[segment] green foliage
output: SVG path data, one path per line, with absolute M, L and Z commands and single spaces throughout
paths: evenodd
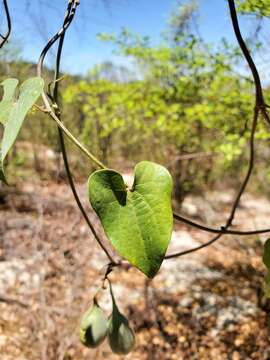
M 105 231 L 109 239 L 120 255 L 127 259 L 129 262 L 137 267 L 150 278 L 154 277 L 159 269 L 164 257 L 171 237 L 173 221 L 171 203 L 172 181 L 169 172 L 163 167 L 154 163 L 145 161 L 139 163 L 135 168 L 135 177 L 132 189 L 128 189 L 121 175 L 113 170 L 98 170 L 90 176 L 88 183 L 89 198 L 92 206 L 100 218 Z
M 1 146 L 1 154 L 0 177 L 2 181 L 6 182 L 3 165 L 5 158 L 15 141 L 25 118 L 28 112 L 32 107 L 40 96 L 43 89 L 44 83 L 41 78 L 35 77 L 37 78 L 31 78 L 25 81 L 19 88 L 19 95 L 17 99 L 15 97 L 15 91 L 18 84 L 18 79 L 7 79 L 1 83 L 4 89 L 3 99 L 0 104 L 0 121 L 4 127 L 4 131 Z
M 269 17 L 270 17 L 270 0 L 238 0 L 239 10 L 240 11 L 244 13 L 251 13 L 262 16 Z
M 113 42 L 117 52 L 128 59 L 129 68 L 114 65 L 108 62 L 95 66 L 85 78 L 66 76 L 60 84 L 63 91 L 62 117 L 66 125 L 78 139 L 111 168 L 129 169 L 135 162 L 146 159 L 167 165 L 174 179 L 175 189 L 174 195 L 180 203 L 187 192 L 202 189 L 220 178 L 229 179 L 236 186 L 247 163 L 248 149 L 247 143 L 250 127 L 250 116 L 253 106 L 253 85 L 249 78 L 238 73 L 239 65 L 239 49 L 233 47 L 224 41 L 214 48 L 203 42 L 193 33 L 191 20 L 196 9 L 196 3 L 181 2 L 170 19 L 169 27 L 165 33 L 165 38 L 158 44 L 152 44 L 148 37 L 137 35 L 125 28 L 120 34 L 100 34 L 101 40 Z M 36 140 L 37 144 L 44 144 L 58 152 L 57 130 L 54 123 L 41 114 L 35 114 L 35 121 L 22 129 L 21 138 L 27 141 Z M 71 157 L 72 166 L 78 177 L 87 175 L 92 169 L 90 164 L 85 164 L 84 158 L 73 153 Z M 265 156 L 270 133 L 260 123 L 257 134 L 259 156 Z M 260 186 L 266 190 L 269 186 L 269 168 L 257 168 L 260 173 Z M 198 158 L 187 161 L 177 160 L 184 154 L 206 153 L 211 155 L 202 163 Z M 67 141 L 68 151 L 72 150 L 72 145 Z M 24 70 L 18 70 L 24 76 Z
M 165 41 L 158 45 L 152 45 L 148 38 L 134 35 L 125 28 L 120 35 L 102 35 L 103 40 L 114 42 L 119 53 L 130 59 L 134 65 L 134 79 L 129 81 L 113 80 L 109 72 L 100 79 L 96 68 L 94 79 L 84 80 L 70 86 L 65 90 L 64 99 L 67 104 L 67 112 L 75 111 L 81 114 L 83 121 L 78 124 L 75 129 L 81 128 L 81 140 L 108 163 L 113 162 L 120 157 L 135 160 L 147 159 L 170 165 L 176 189 L 181 189 L 182 193 L 202 186 L 212 176 L 213 180 L 220 176 L 224 176 L 224 171 L 231 179 L 228 170 L 242 169 L 246 163 L 248 134 L 250 129 L 250 115 L 253 106 L 252 85 L 249 79 L 237 73 L 235 69 L 239 66 L 239 51 L 224 41 L 215 49 L 197 39 L 194 35 L 184 33 L 174 38 L 175 42 Z M 203 165 L 195 160 L 178 163 L 170 162 L 182 154 L 202 153 L 212 153 L 216 159 L 214 167 L 213 160 L 209 160 Z M 262 125 L 258 137 L 264 142 L 270 136 Z M 136 74 L 141 74 L 140 78 L 136 79 Z M 176 28 L 171 31 L 176 35 Z M 170 39 L 174 37 L 166 35 Z
M 124 48 L 123 52 L 137 61 L 139 67 L 144 69 L 145 79 L 126 83 L 113 83 L 107 80 L 101 80 L 90 82 L 83 81 L 68 88 L 65 93 L 64 98 L 67 102 L 80 108 L 84 116 L 84 123 L 82 131 L 82 139 L 85 143 L 94 145 L 97 153 L 111 153 L 113 139 L 120 139 L 120 145 L 127 156 L 124 139 L 130 151 L 134 148 L 138 153 L 147 148 L 146 144 L 151 143 L 151 153 L 157 159 L 166 149 L 162 148 L 162 143 L 168 147 L 172 146 L 181 152 L 183 145 L 189 152 L 202 151 L 227 152 L 223 146 L 224 140 L 231 145 L 231 158 L 235 159 L 235 147 L 239 148 L 238 143 L 231 139 L 231 134 L 238 130 L 243 117 L 248 116 L 251 107 L 250 84 L 244 79 L 240 79 L 234 74 L 229 62 L 229 56 L 218 54 L 211 56 L 198 49 L 193 40 L 185 48 L 173 49 L 167 47 L 153 48 L 138 47 Z M 156 147 L 152 137 L 159 139 Z M 188 136 L 190 143 L 185 142 Z M 211 137 L 213 142 L 208 141 Z

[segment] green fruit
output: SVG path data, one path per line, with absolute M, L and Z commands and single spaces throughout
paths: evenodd
M 86 347 L 94 348 L 101 344 L 104 340 L 107 334 L 107 319 L 104 313 L 95 300 L 94 299 L 94 304 L 85 312 L 82 318 L 80 328 L 80 340 Z
M 133 331 L 129 325 L 128 319 L 122 314 L 120 312 L 117 306 L 112 292 L 112 287 L 111 289 L 111 293 L 113 305 L 113 311 L 111 316 L 108 321 L 108 336 L 109 344 L 113 352 L 119 354 L 125 354 L 129 353 L 132 349 L 135 343 L 135 336 Z

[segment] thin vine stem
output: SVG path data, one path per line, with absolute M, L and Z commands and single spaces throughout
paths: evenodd
M 43 90 L 42 95 L 43 102 L 45 106 L 44 112 L 48 114 L 57 124 L 63 131 L 66 135 L 85 155 L 99 167 L 104 169 L 108 168 L 99 160 L 88 150 L 82 145 L 70 131 L 66 128 L 62 122 L 58 117 L 52 107 L 49 100 L 47 94 Z M 51 38 L 42 51 L 38 61 L 37 70 L 37 74 L 41 77 L 44 60 L 46 55 L 49 50 L 53 45 L 62 35 L 70 25 L 75 15 L 76 9 L 80 2 L 76 1 L 69 1 L 68 7 L 71 3 L 72 6 L 69 15 L 65 21 L 64 24 L 58 32 Z
M 73 195 L 78 207 L 82 214 L 86 222 L 97 242 L 104 252 L 108 258 L 111 264 L 115 264 L 114 260 L 104 245 L 99 237 L 82 204 L 79 197 L 73 178 L 70 168 L 63 133 L 63 131 L 58 126 L 59 139 L 63 160 L 70 187 L 72 191 Z M 59 82 L 56 80 L 59 78 L 62 52 L 63 47 L 64 43 L 65 35 L 67 28 L 60 37 L 58 46 L 57 51 L 56 64 L 55 68 L 54 81 L 53 100 L 57 107 L 56 107 L 59 111 L 59 104 L 58 106 L 59 98 L 59 91 L 58 93 L 59 87 Z M 69 15 L 70 15 L 71 9 L 72 4 L 69 2 L 63 26 L 68 19 Z M 58 117 L 61 122 L 61 114 L 58 110 Z
M 8 40 L 10 36 L 12 28 L 11 20 L 7 0 L 3 0 L 3 3 L 6 17 L 7 23 L 7 31 L 5 35 L 1 35 L 0 47 L 1 49 Z
M 270 126 L 270 118 L 266 108 L 270 108 L 265 102 L 261 81 L 259 73 L 246 44 L 242 36 L 239 24 L 234 0 L 228 0 L 231 18 L 234 31 L 236 38 L 244 56 L 248 64 L 253 76 L 256 92 L 256 105 L 266 121 Z
M 232 24 L 235 35 L 240 48 L 245 58 L 252 73 L 254 81 L 256 93 L 256 105 L 261 107 L 265 105 L 263 92 L 259 73 L 256 66 L 254 61 L 243 37 L 241 33 L 237 14 L 234 0 L 228 0 L 228 2 L 230 14 Z
M 217 234 L 230 235 L 237 235 L 242 236 L 255 235 L 262 234 L 270 232 L 270 228 L 261 229 L 255 230 L 249 230 L 245 231 L 235 230 L 225 229 L 225 227 L 221 225 L 220 229 L 214 228 L 199 224 L 178 214 L 174 213 L 173 215 L 175 220 L 181 222 L 205 232 Z
M 79 142 L 76 138 L 64 125 L 61 121 L 56 115 L 54 111 L 51 109 L 51 105 L 45 101 L 45 98 L 43 98 L 46 109 L 44 112 L 49 114 L 48 115 L 54 120 L 55 120 L 59 128 L 61 128 L 65 134 L 81 151 L 93 162 L 99 167 L 103 169 L 104 169 L 108 168 L 99 160 L 89 151 Z M 48 106 L 49 104 L 50 108 L 49 110 Z M 44 93 L 46 97 L 47 97 L 45 93 Z
M 242 36 L 238 20 L 235 4 L 234 0 L 228 0 L 231 18 L 233 27 L 238 43 L 247 62 L 252 73 L 254 81 L 256 92 L 256 104 L 267 123 L 270 125 L 270 119 L 269 114 L 267 110 L 269 107 L 265 102 L 263 91 L 261 83 L 260 76 L 254 61 L 253 60 L 249 50 Z

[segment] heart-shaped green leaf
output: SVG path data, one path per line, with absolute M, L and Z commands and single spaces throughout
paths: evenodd
M 154 277 L 160 267 L 163 260 L 171 237 L 173 220 L 171 200 L 172 186 L 172 179 L 168 171 L 160 165 L 146 161 L 138 163 L 135 169 L 135 177 L 133 187 L 129 190 L 126 185 L 121 174 L 113 170 L 108 169 L 95 171 L 89 178 L 88 183 L 89 198 L 92 206 L 98 215 L 102 223 L 104 229 L 109 239 L 120 255 L 127 259 L 129 262 L 137 267 L 150 278 Z
M 39 77 L 35 77 L 27 80 L 20 86 L 18 99 L 15 99 L 15 93 L 18 83 L 18 79 L 7 79 L 0 84 L 3 86 L 4 92 L 2 100 L 0 103 L 0 121 L 4 127 L 4 132 L 1 146 L 0 173 L 0 180 L 7 182 L 6 181 L 3 166 L 5 158 L 15 141 L 17 137 L 23 122 L 28 112 L 38 99 L 42 92 L 44 84 L 43 80 Z

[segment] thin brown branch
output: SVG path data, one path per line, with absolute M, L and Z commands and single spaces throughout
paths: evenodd
M 235 230 L 225 229 L 225 227 L 221 225 L 220 229 L 214 228 L 199 224 L 176 213 L 173 214 L 175 220 L 186 224 L 190 226 L 198 229 L 202 231 L 215 234 L 232 235 L 246 236 L 257 235 L 261 234 L 268 233 L 270 232 L 270 228 L 261 229 L 255 230 L 244 230 L 246 231 Z
M 247 173 L 238 193 L 235 199 L 231 212 L 230 216 L 226 224 L 226 228 L 230 227 L 232 223 L 241 198 L 246 188 L 250 178 L 254 166 L 255 148 L 255 134 L 258 121 L 259 113 L 259 109 L 255 106 L 250 138 L 250 149 L 249 164 Z
M 234 0 L 228 0 L 229 7 L 232 24 L 234 32 L 240 48 L 245 58 L 252 73 L 255 85 L 256 91 L 256 105 L 259 106 L 263 106 L 265 105 L 262 87 L 260 78 L 259 73 L 250 53 L 250 52 L 242 36 L 239 25 L 238 18 L 237 14 Z
M 92 161 L 99 167 L 104 169 L 107 167 L 99 160 L 79 142 L 75 136 L 66 128 L 62 122 L 57 116 L 51 105 L 47 94 L 43 90 L 42 97 L 45 108 L 43 111 L 49 115 L 57 124 L 64 132 L 75 145 Z M 76 9 L 79 4 L 79 0 L 70 0 L 69 3 L 73 4 L 69 16 L 65 22 L 63 27 L 51 38 L 42 51 L 38 61 L 37 70 L 37 75 L 41 77 L 43 66 L 44 60 L 49 50 L 53 45 L 57 41 L 70 25 L 75 15 Z
M 165 257 L 166 260 L 174 258 L 183 256 L 197 251 L 207 247 L 211 245 L 218 240 L 223 236 L 223 234 L 219 234 L 207 242 L 197 247 L 193 248 L 183 251 L 172 254 L 170 254 L 166 256 Z
M 4 302 L 5 303 L 10 304 L 14 305 L 12 304 L 18 305 L 24 308 L 28 308 L 30 305 L 25 302 L 22 301 L 16 298 L 1 294 L 0 295 L 0 302 Z
M 270 118 L 267 109 L 268 107 L 265 101 L 259 73 L 246 44 L 242 36 L 239 25 L 235 4 L 234 0 L 228 0 L 231 18 L 233 27 L 238 43 L 247 62 L 252 73 L 255 85 L 256 93 L 256 106 L 258 107 L 267 123 L 270 125 Z

